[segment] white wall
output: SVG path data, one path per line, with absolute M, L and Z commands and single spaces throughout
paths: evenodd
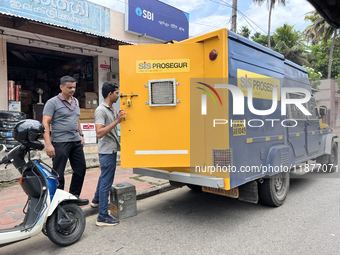
M 97 56 L 96 59 L 95 63 L 94 61 L 95 68 L 95 72 L 97 72 L 97 75 L 93 77 L 97 80 L 95 81 L 98 85 L 98 94 L 99 100 L 99 104 L 104 101 L 101 93 L 103 83 L 107 81 L 107 75 L 110 71 L 110 69 L 102 68 L 101 65 L 106 65 L 110 66 L 110 56 Z M 112 71 L 118 73 L 119 71 L 117 66 L 112 66 Z
M 331 90 L 330 85 L 331 87 L 330 80 L 321 80 L 321 84 L 317 86 L 319 91 L 314 95 L 317 103 L 318 108 L 322 105 L 326 106 L 329 110 L 331 106 Z
M 1 90 L 0 97 L 0 110 L 8 110 L 8 95 L 7 68 L 7 51 L 6 40 L 0 38 L 0 86 Z
M 95 84 L 98 84 L 98 91 L 94 91 L 98 93 L 99 103 L 100 104 L 102 103 L 104 99 L 102 95 L 102 88 L 103 84 L 107 81 L 107 75 L 110 71 L 109 69 L 104 69 L 100 66 L 104 64 L 110 65 L 110 57 L 98 56 L 96 56 L 94 62 L 94 80 Z M 112 63 L 111 70 L 114 73 L 119 73 L 119 68 L 118 61 L 113 61 Z M 120 108 L 120 101 L 119 98 L 117 102 L 113 104 L 113 107 L 117 110 L 121 109 Z M 117 126 L 119 131 L 120 129 L 120 124 Z

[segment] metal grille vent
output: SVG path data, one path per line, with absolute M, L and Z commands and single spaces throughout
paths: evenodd
M 214 149 L 212 150 L 213 154 L 213 166 L 218 167 L 216 166 L 224 167 L 222 166 L 230 167 L 228 166 L 232 167 L 233 165 L 233 154 L 232 149 Z
M 288 152 L 282 152 L 281 155 L 281 165 L 285 165 L 288 164 L 289 160 L 289 156 Z
M 165 80 L 157 80 L 149 81 L 149 105 L 152 106 L 175 106 L 176 104 L 176 84 L 175 79 L 167 79 Z

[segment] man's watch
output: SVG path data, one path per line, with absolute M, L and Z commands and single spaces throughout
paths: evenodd
M 84 136 L 83 132 L 82 134 L 79 133 L 80 136 L 84 137 Z

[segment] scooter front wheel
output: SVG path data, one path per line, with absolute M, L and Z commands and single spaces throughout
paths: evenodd
M 86 221 L 84 214 L 82 210 L 78 205 L 74 204 L 64 204 L 58 206 L 51 216 L 47 219 L 46 226 L 46 230 L 48 238 L 54 243 L 61 246 L 67 246 L 77 242 L 82 235 L 85 229 Z

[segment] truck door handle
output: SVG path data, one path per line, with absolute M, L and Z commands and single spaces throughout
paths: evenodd
M 124 95 L 122 94 L 121 93 L 120 98 L 127 97 L 126 103 L 128 107 L 130 107 L 132 102 L 131 103 L 131 98 L 139 95 L 133 94 L 128 94 Z
M 135 94 L 125 94 L 127 95 L 121 94 L 120 96 L 121 98 L 126 97 L 130 97 L 130 98 L 135 96 L 139 96 Z

